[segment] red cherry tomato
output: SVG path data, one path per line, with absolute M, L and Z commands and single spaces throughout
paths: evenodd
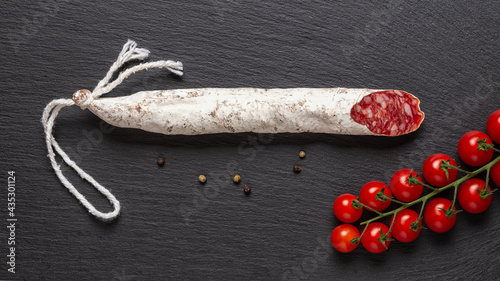
M 363 208 L 356 209 L 356 208 L 352 206 L 352 201 L 358 198 L 351 194 L 341 194 L 334 202 L 333 207 L 333 211 L 336 217 L 341 221 L 345 223 L 352 223 L 357 221 L 361 216 L 363 212 Z
M 391 179 L 390 184 L 390 188 L 394 196 L 399 200 L 405 202 L 410 202 L 415 200 L 419 198 L 423 191 L 423 185 L 412 184 L 412 185 L 408 184 L 406 181 L 409 177 L 411 170 L 409 169 L 401 169 L 394 174 Z M 423 182 L 421 178 L 417 173 L 413 171 L 411 176 L 417 176 L 417 179 L 421 182 Z
M 475 214 L 483 212 L 490 206 L 492 199 L 491 195 L 484 199 L 480 197 L 479 191 L 484 189 L 486 182 L 480 179 L 476 178 L 471 178 L 463 183 L 460 187 L 458 193 L 458 199 L 461 206 L 467 212 Z M 491 191 L 490 186 L 487 186 L 487 191 Z
M 492 113 L 489 117 L 487 121 L 487 130 L 488 134 L 494 142 L 500 144 L 500 109 Z
M 497 162 L 491 167 L 490 172 L 490 176 L 493 181 L 496 185 L 500 187 L 500 162 Z
M 445 213 L 445 210 L 448 210 L 452 203 L 451 201 L 445 198 L 436 198 L 429 202 L 426 206 L 424 212 L 424 218 L 425 222 L 429 229 L 440 233 L 449 231 L 456 223 L 456 214 L 454 214 L 452 218 L 448 218 Z M 453 210 L 456 210 L 455 206 Z
M 356 227 L 350 224 L 341 224 L 334 229 L 331 234 L 331 241 L 334 248 L 339 251 L 343 253 L 347 253 L 353 251 L 359 244 L 359 240 L 356 245 L 351 243 L 352 239 L 360 236 L 360 232 Z
M 445 171 L 440 168 L 442 160 L 447 161 L 449 160 L 449 165 L 457 166 L 457 163 L 450 156 L 443 154 L 437 153 L 439 154 L 434 154 L 428 157 L 425 161 L 423 165 L 423 175 L 427 182 L 432 185 L 437 187 L 441 187 L 445 186 L 449 184 L 455 180 L 458 174 L 457 170 L 452 168 L 448 169 L 448 178 L 446 175 Z
M 382 211 L 386 209 L 392 202 L 389 200 L 382 201 L 377 199 L 376 198 L 377 193 L 383 189 L 384 189 L 384 194 L 392 198 L 392 194 L 390 188 L 385 184 L 381 182 L 377 181 L 372 181 L 367 183 L 361 188 L 360 195 L 360 202 L 368 206 L 377 211 Z
M 412 230 L 411 227 L 412 223 L 417 221 L 419 216 L 418 213 L 413 210 L 409 209 L 405 209 L 398 212 L 394 221 L 392 228 L 391 233 L 395 239 L 401 242 L 410 242 L 416 239 L 419 235 L 421 231 L 421 227 L 416 231 Z M 422 221 L 419 221 L 418 225 L 422 225 Z
M 470 131 L 462 136 L 458 144 L 458 152 L 461 159 L 467 164 L 471 166 L 481 166 L 487 163 L 492 159 L 494 150 L 489 149 L 486 151 L 482 150 L 478 150 L 478 140 L 486 139 L 486 143 L 492 144 L 490 137 L 486 134 L 480 131 Z
M 390 245 L 391 241 L 385 241 L 385 245 L 381 242 L 378 241 L 381 235 L 381 229 L 383 234 L 387 234 L 389 229 L 386 225 L 380 222 L 373 222 L 368 225 L 366 230 L 361 238 L 361 243 L 365 249 L 372 253 L 380 253 L 385 251 L 389 245 Z M 389 238 L 393 237 L 389 233 Z

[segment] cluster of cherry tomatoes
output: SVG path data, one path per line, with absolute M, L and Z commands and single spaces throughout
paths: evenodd
M 422 216 L 426 227 L 436 232 L 445 232 L 450 230 L 455 224 L 457 217 L 454 202 L 446 198 L 429 198 L 435 194 L 421 197 L 425 186 L 438 193 L 439 189 L 447 186 L 452 187 L 460 182 L 456 197 L 460 205 L 465 211 L 476 214 L 485 211 L 491 203 L 493 190 L 480 178 L 473 177 L 455 182 L 460 169 L 455 161 L 449 156 L 441 153 L 428 156 L 423 165 L 423 176 L 428 184 L 424 183 L 422 179 L 416 172 L 409 169 L 398 170 L 392 177 L 389 186 L 382 182 L 376 181 L 368 182 L 362 187 L 358 198 L 352 194 L 343 194 L 337 197 L 333 205 L 333 210 L 336 217 L 344 223 L 336 227 L 331 234 L 331 242 L 335 249 L 345 253 L 353 251 L 361 243 L 366 250 L 373 253 L 381 253 L 387 249 L 393 238 L 401 242 L 411 242 L 419 236 L 422 228 Z M 493 142 L 500 144 L 500 109 L 490 115 L 487 122 L 487 134 L 479 131 L 471 131 L 462 136 L 458 144 L 458 152 L 462 161 L 468 165 L 477 167 L 486 165 L 492 160 L 494 153 Z M 400 203 L 402 207 L 393 212 L 390 227 L 379 221 L 368 222 L 361 233 L 353 223 L 359 220 L 365 210 L 373 212 L 382 217 L 384 211 L 394 201 Z M 500 186 L 500 162 L 496 162 L 489 170 L 489 176 L 496 185 Z M 421 214 L 408 208 L 413 203 L 422 203 Z

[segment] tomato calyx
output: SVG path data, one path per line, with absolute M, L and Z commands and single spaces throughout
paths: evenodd
M 481 199 L 485 199 L 492 195 L 494 192 L 498 190 L 499 189 L 490 190 L 489 191 L 487 187 L 486 189 L 486 184 L 485 186 L 479 187 L 477 190 L 478 193 Z
M 410 228 L 412 231 L 417 232 L 421 229 L 427 229 L 427 228 L 420 224 L 422 220 L 421 216 L 417 221 L 412 222 Z
M 355 245 L 359 244 L 361 238 L 359 237 L 360 236 L 356 237 L 352 239 L 351 238 L 351 242 L 350 240 L 351 244 Z
M 483 139 L 478 139 L 477 141 L 478 145 L 477 150 L 488 151 L 486 150 L 492 149 L 493 151 L 500 152 L 500 149 L 498 149 L 493 145 L 495 144 L 486 143 L 489 141 L 485 138 Z
M 450 160 L 441 160 L 441 166 L 440 164 L 439 168 L 444 171 L 447 179 L 449 179 L 449 170 L 450 168 L 454 168 L 456 166 L 451 165 L 450 162 L 452 160 L 448 159 Z
M 352 207 L 356 209 L 359 209 L 363 208 L 362 202 L 361 204 L 358 197 L 357 199 L 353 200 L 351 204 Z
M 384 187 L 379 191 L 377 193 L 375 199 L 380 201 L 384 202 L 388 200 L 392 200 L 392 197 L 387 196 L 384 192 L 385 191 L 385 187 Z
M 478 139 L 477 141 L 478 145 L 477 150 L 479 150 L 486 151 L 490 149 L 494 149 L 494 145 L 492 144 L 488 144 L 486 138 L 482 139 Z
M 461 172 L 467 174 L 471 173 L 470 172 L 466 170 L 462 169 L 458 166 L 457 166 L 450 164 L 451 161 L 455 161 L 453 159 L 449 159 L 447 160 L 441 160 L 441 165 L 440 163 L 439 169 L 443 170 L 445 174 L 447 179 L 449 179 L 449 169 L 453 169 Z
M 453 218 L 455 214 L 462 212 L 464 210 L 455 210 L 454 208 L 454 204 L 453 204 L 446 210 L 442 208 L 438 208 L 444 212 L 447 218 Z
M 387 249 L 388 247 L 385 242 L 389 241 L 393 241 L 394 239 L 390 237 L 390 231 L 388 231 L 385 235 L 383 232 L 382 226 L 380 229 L 380 237 L 376 240 L 379 242 Z
M 405 181 L 410 185 L 425 185 L 419 179 L 418 181 L 419 175 L 417 174 L 413 175 L 411 175 L 415 173 L 414 172 L 413 170 L 410 170 L 410 173 L 407 180 Z

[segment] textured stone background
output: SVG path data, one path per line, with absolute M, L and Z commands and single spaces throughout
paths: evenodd
M 445 235 L 424 231 L 416 242 L 405 244 L 394 242 L 386 253 L 372 256 L 361 247 L 346 256 L 333 251 L 328 237 L 338 223 L 331 210 L 334 199 L 343 192 L 358 193 L 362 185 L 372 179 L 387 182 L 396 170 L 410 167 L 420 172 L 423 161 L 432 153 L 442 152 L 457 158 L 456 146 L 461 135 L 472 129 L 484 130 L 488 115 L 500 107 L 500 58 L 500 7 L 496 1 L 300 1 L 249 2 L 240 0 L 180 1 L 77 1 L 47 0 L 4 3 L 0 12 L 0 124 L 1 128 L 0 187 L 0 279 L 19 280 L 332 280 L 419 279 L 494 280 L 499 274 L 500 200 L 497 193 L 488 212 L 477 216 L 461 213 L 454 229 Z M 304 134 L 298 135 L 262 135 L 250 134 L 191 136 L 165 136 L 128 129 L 103 130 L 99 118 L 74 106 L 63 110 L 55 128 L 57 141 L 82 168 L 114 193 L 123 205 L 121 217 L 112 223 L 103 223 L 91 217 L 57 179 L 48 160 L 40 118 L 45 105 L 54 98 L 68 98 L 79 88 L 93 88 L 106 72 L 129 37 L 152 52 L 150 60 L 171 59 L 183 61 L 186 75 L 180 80 L 160 69 L 135 74 L 108 96 L 123 96 L 142 90 L 211 87 L 358 87 L 403 89 L 419 97 L 426 119 L 417 133 L 396 138 Z M 18 225 L 16 274 L 7 273 L 6 180 L 8 170 L 16 171 Z M 108 202 L 66 166 L 64 172 L 100 210 L 110 210 Z M 237 171 L 253 189 L 249 197 L 229 177 Z M 196 181 L 199 174 L 207 174 L 208 182 L 203 187 Z M 166 166 L 158 168 L 156 157 L 165 156 Z M 300 175 L 291 171 L 295 162 L 303 166 Z M 305 149 L 308 157 L 300 161 L 298 150 Z

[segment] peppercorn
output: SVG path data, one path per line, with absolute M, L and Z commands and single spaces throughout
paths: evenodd
M 293 170 L 295 173 L 299 173 L 301 171 L 301 167 L 299 165 L 295 165 L 293 166 Z
M 306 154 L 305 155 L 305 151 L 301 150 L 299 153 L 299 157 L 301 158 L 305 158 Z
M 158 166 L 163 166 L 165 163 L 165 161 L 163 157 L 159 157 L 158 159 L 157 157 L 157 162 Z
M 237 174 L 235 175 L 234 175 L 233 179 L 234 183 L 240 183 L 241 180 L 241 176 Z
M 246 194 L 249 194 L 251 191 L 251 187 L 248 185 L 244 185 L 243 189 Z
M 204 175 L 199 175 L 198 179 L 200 183 L 205 183 L 207 179 L 206 178 Z

